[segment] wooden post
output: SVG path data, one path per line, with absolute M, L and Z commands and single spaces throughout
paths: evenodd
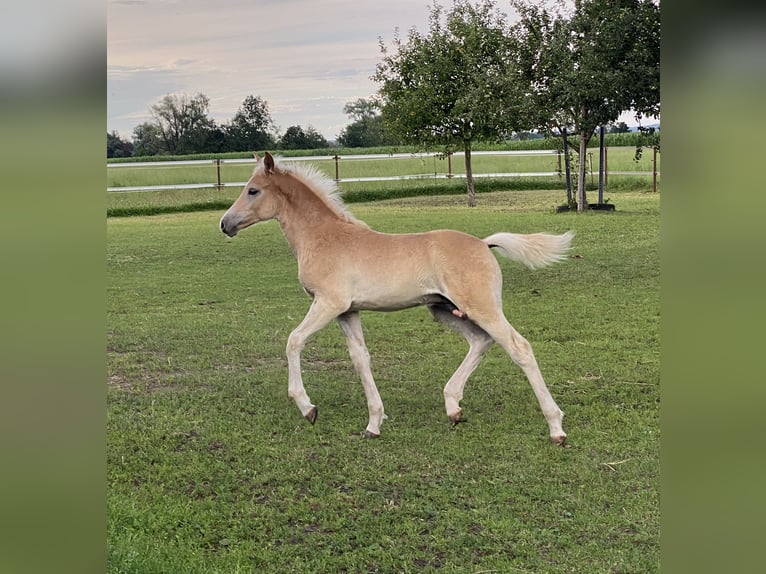
M 221 160 L 222 159 L 218 158 L 214 160 L 216 164 L 217 176 L 217 182 L 216 186 L 219 191 L 222 189 L 221 174 Z
M 451 160 L 452 152 L 448 152 L 447 154 L 448 164 L 448 172 L 447 176 L 448 178 L 452 178 L 453 177 L 452 173 L 451 164 Z
M 653 191 L 656 192 L 657 190 L 657 148 L 653 146 Z
M 339 165 L 338 160 L 341 158 L 336 154 L 333 158 L 335 161 L 335 181 L 338 182 L 340 181 L 339 174 Z

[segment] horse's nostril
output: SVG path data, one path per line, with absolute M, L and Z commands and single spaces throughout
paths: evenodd
M 221 230 L 224 231 L 224 223 L 222 219 L 219 224 Z

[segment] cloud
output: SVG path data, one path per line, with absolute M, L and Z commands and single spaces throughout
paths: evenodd
M 166 1 L 114 0 L 108 7 L 108 128 L 129 134 L 133 118 L 148 114 L 148 108 L 168 92 L 205 93 L 211 100 L 211 114 L 218 122 L 230 119 L 247 95 L 259 95 L 268 102 L 275 122 L 281 125 L 312 124 L 326 137 L 332 138 L 349 120 L 342 111 L 343 105 L 353 98 L 371 96 L 378 88 L 370 78 L 380 57 L 378 37 L 391 38 L 395 28 L 408 29 L 415 25 L 422 29 L 427 26 L 428 3 L 397 0 L 381 3 L 364 3 L 350 0 L 278 0 L 265 1 L 225 0 L 215 3 L 192 0 L 182 2 Z

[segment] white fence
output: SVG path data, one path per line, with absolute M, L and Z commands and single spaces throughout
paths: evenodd
M 443 153 L 433 152 L 422 153 L 374 154 L 319 156 L 301 156 L 284 158 L 290 161 L 335 161 L 335 179 L 338 183 L 347 182 L 366 182 L 466 178 L 464 173 L 452 173 L 451 157 L 464 157 L 464 152 L 456 152 L 448 156 L 448 172 L 393 176 L 347 177 L 339 177 L 339 160 L 379 160 L 402 159 L 419 159 L 443 157 Z M 107 192 L 141 192 L 165 190 L 179 190 L 236 187 L 242 187 L 247 182 L 222 182 L 220 176 L 220 165 L 225 164 L 245 164 L 254 162 L 253 158 L 239 159 L 190 160 L 170 161 L 111 163 L 106 164 L 108 169 L 143 167 L 216 165 L 218 178 L 216 182 L 185 184 L 174 184 L 150 186 L 129 186 L 107 187 Z M 548 172 L 513 172 L 491 173 L 474 173 L 473 178 L 553 177 L 561 175 L 561 153 L 557 150 L 525 150 L 521 151 L 473 151 L 471 156 L 538 156 L 551 155 L 558 156 L 559 170 Z M 633 171 L 609 171 L 608 175 L 652 175 L 653 172 Z

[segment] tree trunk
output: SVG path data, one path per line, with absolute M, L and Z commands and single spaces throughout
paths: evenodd
M 577 208 L 578 212 L 586 211 L 588 207 L 585 185 L 585 174 L 586 162 L 587 144 L 590 138 L 590 134 L 585 130 L 581 130 L 580 135 L 579 154 L 578 177 L 577 200 Z
M 466 179 L 468 202 L 469 207 L 475 207 L 476 203 L 475 198 L 475 193 L 473 181 L 471 158 L 471 143 L 469 139 L 464 142 L 464 152 L 466 175 Z
M 603 204 L 603 196 L 605 181 L 605 130 L 603 125 L 601 125 L 599 131 L 599 163 L 598 196 L 598 203 L 599 205 Z
M 567 197 L 567 204 L 571 210 L 573 203 L 571 177 L 571 166 L 569 153 L 568 134 L 565 126 L 561 130 L 563 137 L 563 148 L 565 167 L 565 178 Z

